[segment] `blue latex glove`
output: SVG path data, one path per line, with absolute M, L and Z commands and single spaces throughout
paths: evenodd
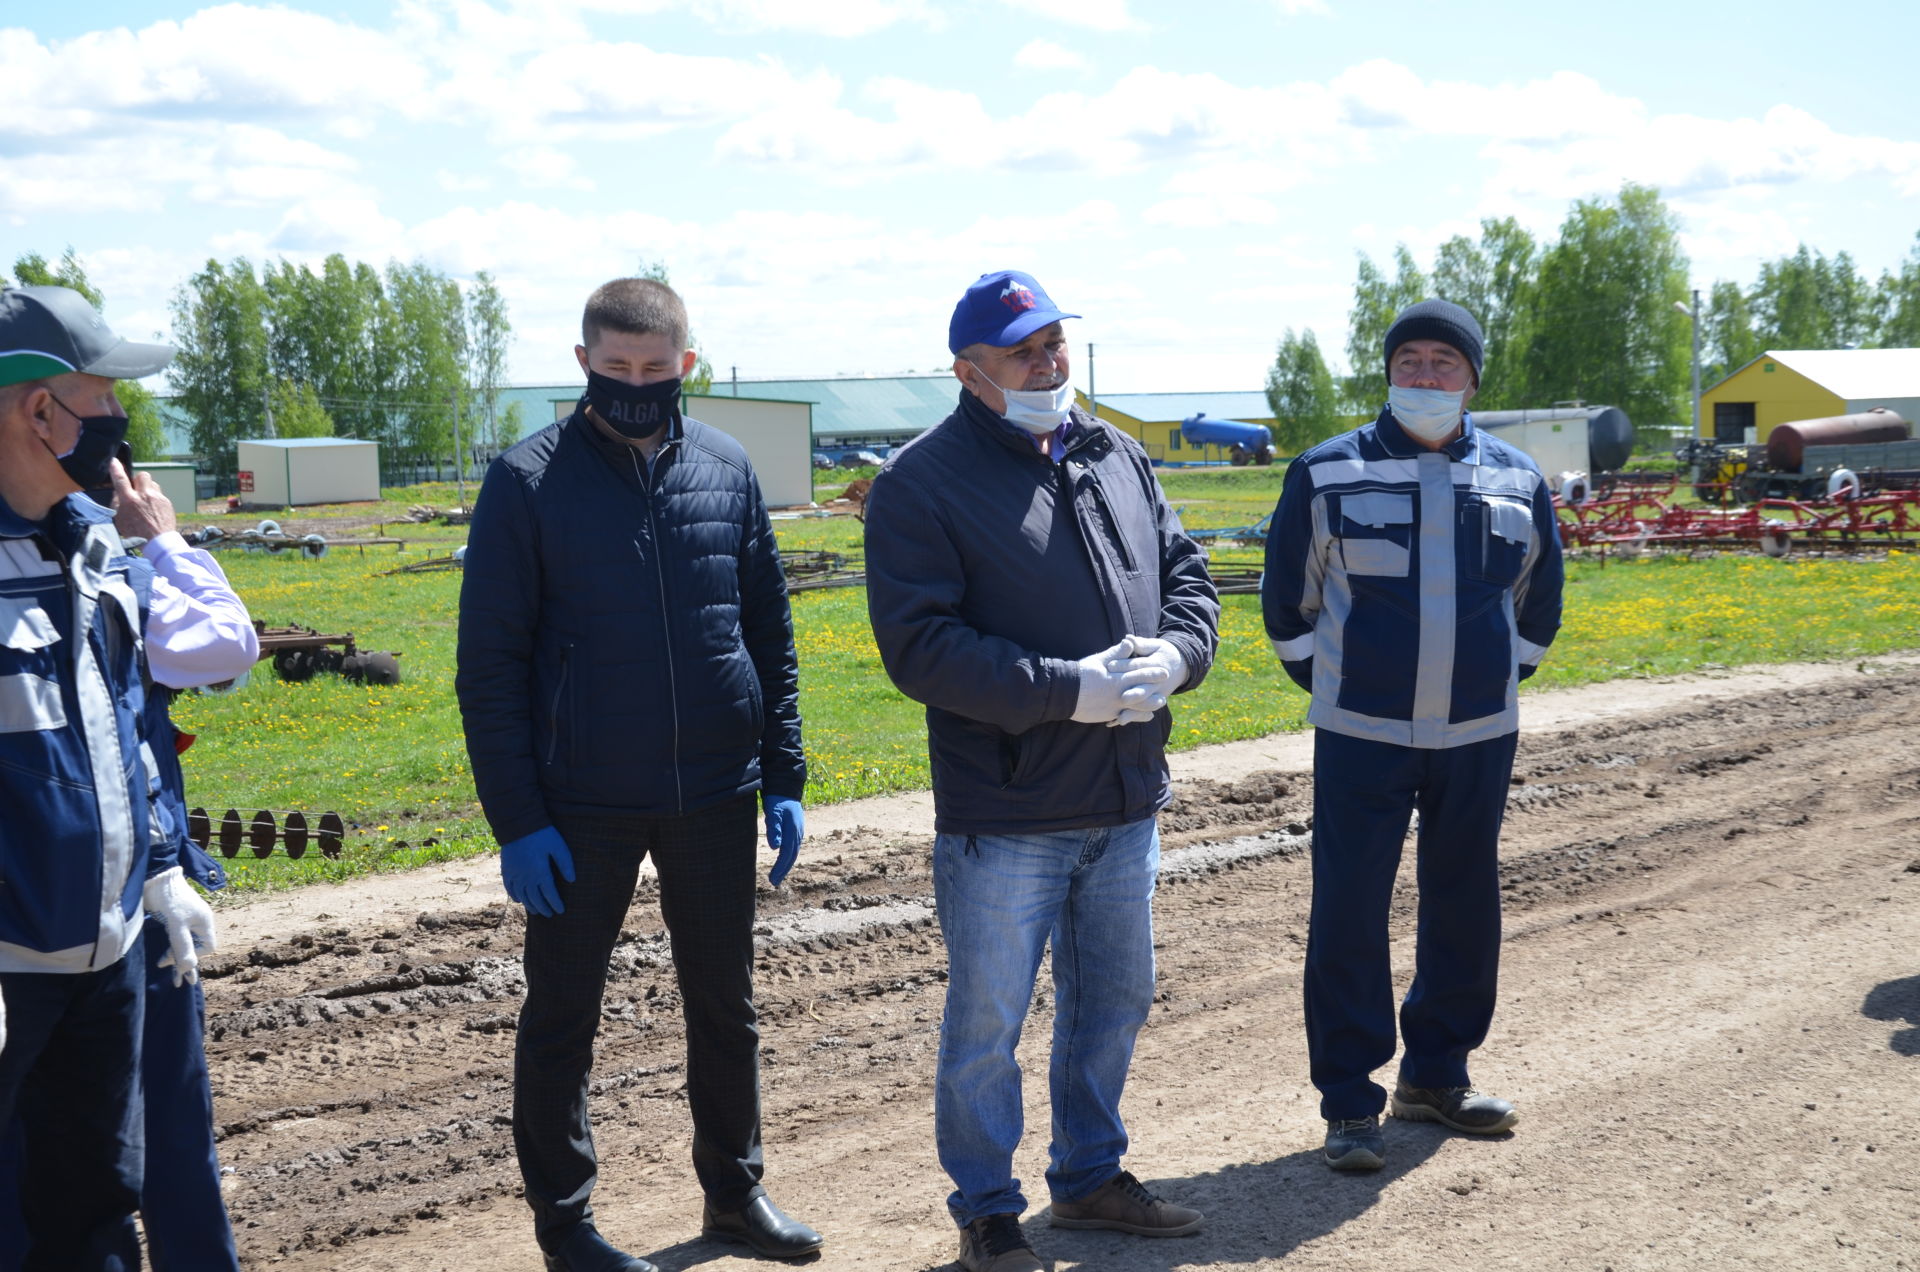
M 804 810 L 799 799 L 770 795 L 762 792 L 768 841 L 777 851 L 776 860 L 768 876 L 769 883 L 777 888 L 790 871 L 797 857 L 800 842 L 804 834 Z
M 576 877 L 570 851 L 557 829 L 550 826 L 501 846 L 500 854 L 502 878 L 510 898 L 524 905 L 531 913 L 544 917 L 555 917 L 564 910 L 554 877 L 554 869 L 570 884 Z

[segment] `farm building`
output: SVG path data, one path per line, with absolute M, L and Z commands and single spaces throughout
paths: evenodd
M 1226 457 L 1219 447 L 1196 447 L 1181 435 L 1181 422 L 1201 412 L 1214 419 L 1231 420 L 1273 427 L 1275 416 L 1263 392 L 1212 391 L 1208 392 L 1103 394 L 1098 397 L 1096 415 L 1141 442 L 1151 459 L 1160 463 L 1219 462 Z M 1077 400 L 1084 409 L 1093 409 L 1085 393 L 1077 393 Z
M 379 448 L 375 442 L 336 438 L 247 439 L 236 443 L 239 496 L 244 503 L 257 506 L 282 507 L 377 500 L 380 496 Z
M 887 446 L 902 445 L 937 424 L 955 409 L 960 386 L 949 371 L 938 374 L 781 380 L 716 380 L 709 389 L 709 398 L 724 399 L 730 397 L 808 402 L 813 406 L 814 445 L 823 448 Z
M 1910 421 L 1920 421 L 1920 348 L 1864 350 L 1768 351 L 1702 392 L 1700 412 L 1702 435 L 1722 442 L 1767 441 L 1773 427 L 1788 422 L 1859 413 L 1881 405 Z

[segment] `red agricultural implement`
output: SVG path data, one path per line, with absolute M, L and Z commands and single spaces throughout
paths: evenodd
M 1757 550 L 1771 556 L 1785 556 L 1797 546 L 1818 551 L 1913 547 L 1920 532 L 1920 490 L 1890 490 L 1859 496 L 1856 487 L 1844 487 L 1829 499 L 1767 498 L 1733 509 L 1678 504 L 1674 497 L 1679 479 L 1671 477 L 1663 487 L 1618 487 L 1609 496 L 1572 504 L 1557 498 L 1563 547 L 1628 553 L 1650 548 Z

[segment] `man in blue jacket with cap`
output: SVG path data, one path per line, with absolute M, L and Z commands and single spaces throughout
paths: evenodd
M 1268 539 L 1262 593 L 1266 630 L 1289 676 L 1313 697 L 1307 721 L 1316 727 L 1312 905 L 1304 987 L 1311 1074 L 1328 1127 L 1324 1157 L 1335 1170 L 1373 1170 L 1384 1164 L 1379 1116 L 1389 1097 L 1370 1077 L 1396 1050 L 1387 916 L 1404 837 L 1416 809 L 1419 901 L 1414 979 L 1399 1013 L 1405 1047 L 1392 1100 L 1394 1115 L 1482 1135 L 1506 1132 L 1518 1119 L 1511 1104 L 1472 1087 L 1466 1058 L 1486 1038 L 1495 1004 L 1501 927 L 1497 848 L 1518 731 L 1517 683 L 1534 672 L 1561 623 L 1562 561 L 1552 495 L 1532 458 L 1473 426 L 1465 410 L 1479 383 L 1484 343 L 1476 319 L 1458 304 L 1429 299 L 1399 313 L 1384 340 L 1389 399 L 1377 420 L 1310 449 L 1289 466 Z
M 1137 442 L 1073 406 L 1062 313 L 1030 274 L 1006 271 L 982 276 L 955 306 L 948 337 L 961 390 L 955 413 L 892 456 L 875 481 L 865 512 L 869 607 L 877 645 L 893 683 L 926 706 L 935 809 L 934 889 L 950 969 L 936 1080 L 936 1139 L 966 1272 L 1037 1272 L 1041 1265 L 1017 1222 L 1027 1203 L 1011 1168 L 1023 1121 L 1016 1047 L 1049 941 L 1056 998 L 1050 1080 L 1053 1132 L 1047 1176 L 1053 1226 L 1169 1238 L 1198 1231 L 1201 1213 L 1160 1198 L 1120 1164 L 1129 1142 L 1118 1110 L 1136 1039 L 1155 992 L 1151 904 L 1160 856 L 1156 814 L 1170 800 L 1167 698 L 1202 682 L 1217 647 L 1218 599 L 1199 550 L 1184 534 Z
M 0 809 L 0 1112 L 0 1129 L 18 1112 L 25 1145 L 21 1190 L 29 1269 L 137 1269 L 141 1255 L 132 1215 L 141 1201 L 143 1132 L 139 1071 L 145 996 L 139 947 L 145 909 L 161 918 L 175 976 L 191 981 L 214 932 L 211 912 L 184 878 L 173 839 L 154 832 L 152 803 L 162 776 L 146 735 L 146 639 L 155 591 L 151 566 L 125 554 L 110 511 L 81 492 L 107 485 L 128 424 L 113 382 L 160 371 L 174 351 L 117 338 L 81 294 L 60 286 L 0 290 Z

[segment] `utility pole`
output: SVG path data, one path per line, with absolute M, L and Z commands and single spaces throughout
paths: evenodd
M 271 398 L 271 384 L 263 384 L 263 398 L 265 437 L 270 439 L 278 437 L 274 422 Z
M 1090 413 L 1097 418 L 1097 398 L 1095 378 L 1095 347 L 1092 341 L 1088 344 L 1088 395 L 1090 406 Z
M 1690 319 L 1692 325 L 1691 382 L 1692 410 L 1692 437 L 1701 438 L 1701 334 L 1700 291 L 1694 288 L 1691 292 L 1692 303 L 1690 307 L 1686 303 L 1675 301 L 1674 308 Z
M 731 378 L 732 396 L 738 398 L 738 372 L 737 365 L 730 366 Z

